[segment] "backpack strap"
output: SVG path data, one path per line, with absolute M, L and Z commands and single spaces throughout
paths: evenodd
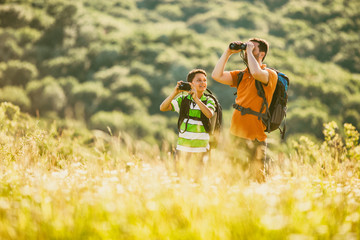
M 187 97 L 189 96 L 187 94 L 182 100 L 179 113 L 178 124 L 178 131 L 181 133 L 183 133 L 186 131 L 188 120 L 189 122 L 189 116 L 190 104 L 191 100 Z M 187 118 L 186 127 L 184 131 L 182 132 L 181 129 L 181 125 L 185 118 Z
M 238 88 L 242 80 L 244 73 L 245 72 L 241 71 L 238 73 L 237 84 L 236 90 Z M 237 91 L 233 93 L 235 94 L 233 95 L 237 95 Z
M 210 131 L 210 122 L 209 118 L 207 118 L 201 111 L 201 117 L 200 119 L 202 122 L 206 132 L 209 133 Z M 209 96 L 204 94 L 206 93 L 203 94 L 206 96 L 206 101 L 203 101 L 204 104 L 207 105 L 208 97 Z
M 270 127 L 270 121 L 267 121 L 270 119 L 270 115 L 269 106 L 267 101 L 265 95 L 264 89 L 261 82 L 257 80 L 255 80 L 255 85 L 257 89 L 257 93 L 263 100 L 263 102 L 259 112 L 255 111 L 250 108 L 246 108 L 237 104 L 233 104 L 233 108 L 241 112 L 242 115 L 249 114 L 251 114 L 257 116 L 260 121 L 260 118 L 265 125 L 268 130 Z M 265 113 L 262 113 L 264 109 L 265 107 Z
M 193 101 L 189 99 L 188 95 L 184 97 L 182 101 L 179 113 L 178 124 L 178 130 L 180 133 L 184 133 L 186 130 L 189 119 L 198 120 L 202 121 L 205 131 L 209 133 L 210 129 L 209 119 L 201 112 L 201 116 L 200 118 L 194 117 L 190 117 L 189 115 L 190 107 L 190 103 Z M 185 129 L 184 131 L 181 131 L 181 125 L 183 122 L 185 118 L 187 118 L 186 122 Z M 207 104 L 208 98 L 209 95 L 206 94 L 207 99 L 205 101 L 201 101 L 206 105 Z
M 250 114 L 257 116 L 259 120 L 261 119 L 263 114 L 260 112 L 255 111 L 250 108 L 246 108 L 242 106 L 237 104 L 233 104 L 233 108 L 241 112 L 241 115 Z
M 201 115 L 202 121 L 205 129 L 209 134 L 213 134 L 213 130 L 215 130 L 216 129 L 211 129 L 211 125 L 212 125 L 210 121 L 214 121 L 219 123 L 221 127 L 222 119 L 222 115 L 220 114 L 219 113 L 217 108 L 221 108 L 221 105 L 220 105 L 218 100 L 214 95 L 210 89 L 206 89 L 207 93 L 204 92 L 204 96 L 205 95 L 207 99 L 204 103 L 206 105 L 209 98 L 210 98 L 215 102 L 215 106 L 214 115 L 216 112 L 216 119 L 210 119 L 206 117 L 202 112 Z M 221 112 L 221 109 L 220 110 Z
M 260 113 L 262 113 L 264 108 L 265 108 L 265 112 L 266 113 L 262 114 L 262 120 L 265 125 L 266 125 L 267 129 L 270 129 L 270 121 L 267 121 L 271 118 L 270 117 L 269 105 L 266 98 L 265 93 L 263 86 L 263 85 L 260 81 L 256 80 L 255 84 L 258 91 L 258 95 L 263 99 L 263 102 L 260 111 Z
M 237 89 L 242 80 L 244 73 L 245 72 L 241 71 L 238 73 L 237 85 Z

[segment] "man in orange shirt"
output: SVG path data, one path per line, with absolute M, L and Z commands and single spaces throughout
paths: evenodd
M 241 110 L 245 109 L 249 109 L 254 112 L 260 113 L 261 109 L 264 114 L 266 109 L 263 106 L 263 99 L 258 95 L 255 81 L 261 82 L 264 90 L 267 101 L 270 105 L 277 82 L 277 76 L 276 72 L 268 68 L 263 63 L 269 48 L 268 44 L 265 40 L 257 38 L 252 38 L 243 46 L 244 50 L 241 49 L 235 50 L 228 47 L 224 52 L 217 63 L 212 73 L 212 78 L 221 83 L 233 87 L 237 87 L 237 97 L 234 105 L 235 109 L 231 120 L 230 133 L 234 136 L 234 140 L 237 144 L 236 147 L 246 147 L 250 155 L 248 160 L 250 163 L 250 173 L 255 177 L 257 181 L 261 182 L 265 180 L 265 175 L 266 145 L 266 136 L 265 132 L 266 127 L 259 116 Z M 243 70 L 225 71 L 225 65 L 232 54 L 241 52 L 245 51 L 244 58 L 247 68 Z M 243 71 L 243 78 L 238 86 L 238 74 Z M 233 44 L 240 46 L 244 43 L 235 41 Z

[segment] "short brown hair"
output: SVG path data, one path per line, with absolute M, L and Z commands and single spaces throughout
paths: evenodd
M 206 70 L 200 69 L 194 69 L 190 71 L 187 76 L 187 80 L 188 82 L 192 82 L 196 74 L 199 73 L 204 74 L 206 77 L 207 75 L 205 71 Z
M 263 39 L 257 38 L 253 38 L 248 41 L 250 41 L 259 43 L 259 51 L 264 52 L 265 52 L 265 54 L 262 60 L 263 62 L 265 58 L 269 49 L 269 45 L 267 41 Z

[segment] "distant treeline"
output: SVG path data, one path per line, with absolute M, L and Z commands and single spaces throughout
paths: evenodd
M 289 135 L 306 134 L 322 137 L 322 124 L 332 120 L 337 121 L 341 127 L 346 121 L 360 129 L 360 2 L 356 0 L 320 0 L 316 2 L 300 0 L 261 0 L 249 1 L 203 0 L 199 1 L 139 0 L 80 0 L 75 2 L 58 0 L 46 1 L 2 1 L 0 7 L 0 101 L 8 101 L 20 106 L 21 110 L 37 116 L 55 119 L 79 119 L 84 121 L 90 129 L 96 128 L 111 132 L 126 131 L 134 136 L 155 142 L 171 138 L 176 128 L 175 114 L 159 114 L 159 105 L 178 80 L 184 80 L 188 71 L 194 68 L 203 68 L 208 72 L 209 86 L 218 96 L 224 108 L 229 110 L 234 98 L 233 90 L 216 83 L 211 79 L 210 74 L 221 53 L 230 42 L 236 40 L 246 40 L 251 37 L 260 37 L 268 40 L 272 47 L 265 63 L 286 73 L 291 78 L 289 109 L 287 119 Z M 229 69 L 245 68 L 239 57 L 233 56 L 229 63 Z

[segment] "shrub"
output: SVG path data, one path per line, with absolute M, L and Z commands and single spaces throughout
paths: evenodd
M 33 81 L 29 83 L 26 89 L 28 95 L 31 100 L 33 114 L 37 109 L 40 113 L 43 112 L 53 111 L 58 113 L 62 111 L 66 104 L 67 100 L 63 90 L 59 84 L 53 77 L 47 77 L 39 81 Z
M 141 100 L 132 94 L 127 92 L 125 93 L 120 93 L 113 96 L 113 95 L 109 96 L 106 101 L 106 109 L 113 110 L 117 110 L 122 112 L 126 114 L 133 114 L 137 112 L 144 114 L 148 112 L 146 108 L 148 106 L 149 102 Z
M 111 89 L 112 91 L 117 93 L 124 92 L 129 92 L 133 94 L 133 96 L 134 96 L 141 99 L 145 97 L 151 93 L 152 89 L 149 83 L 146 79 L 141 76 L 137 75 L 132 75 L 134 76 L 129 76 L 126 78 L 118 78 L 116 82 L 115 82 L 111 85 Z
M 2 43 L 0 46 L 0 61 L 8 61 L 14 59 L 19 59 L 23 54 L 23 49 L 22 49 L 19 47 L 14 39 L 4 39 L 4 35 L 3 33 L 1 37 L 0 35 L 0 40 Z
M 93 104 L 100 96 L 108 94 L 108 90 L 104 89 L 101 83 L 99 82 L 85 82 L 87 83 L 80 84 L 76 86 L 73 90 L 73 95 L 75 99 L 75 100 L 90 104 Z
M 41 32 L 35 29 L 27 27 L 23 27 L 25 28 L 22 28 L 17 31 L 18 39 L 19 43 L 18 44 L 24 48 L 29 44 L 33 44 L 34 43 L 40 38 L 41 34 Z
M 92 61 L 91 66 L 91 68 L 95 70 L 96 71 L 102 67 L 110 67 L 114 65 L 118 60 L 120 55 L 119 50 L 120 50 L 118 46 L 111 45 L 108 45 L 101 47 L 101 49 L 97 50 L 98 52 L 91 61 Z
M 345 145 L 347 152 L 347 158 L 351 160 L 353 160 L 360 161 L 360 150 L 359 139 L 360 135 L 359 133 L 353 125 L 346 123 L 344 124 L 345 134 Z
M 31 102 L 27 95 L 25 90 L 22 88 L 14 86 L 7 86 L 1 89 L 0 90 L 0 102 L 9 102 L 20 107 L 21 111 L 29 111 L 30 109 Z
M 360 129 L 360 124 L 359 120 L 360 118 L 360 114 L 357 110 L 353 109 L 349 109 L 345 111 L 343 118 L 343 123 L 347 123 L 351 124 L 358 129 Z
M 172 4 L 162 4 L 158 6 L 157 5 L 156 12 L 157 12 L 162 16 L 167 18 L 170 20 L 174 21 L 179 20 L 181 19 L 183 14 L 179 6 Z
M 15 5 L 11 4 L 13 5 L 4 5 L 0 6 L 0 19 L 1 19 L 0 23 L 0 27 L 4 27 L 4 28 L 8 27 L 13 28 L 19 28 L 27 26 L 30 23 L 32 16 L 31 12 L 23 6 L 19 5 Z
M 116 82 L 121 81 L 128 81 L 126 78 L 129 72 L 129 69 L 121 66 L 112 66 L 112 67 L 105 69 L 103 69 L 99 71 L 94 74 L 94 80 L 102 82 L 104 87 L 107 88 L 109 87 Z
M 81 104 L 84 106 L 85 116 L 85 120 L 87 120 L 92 114 L 96 113 L 103 104 L 104 99 L 108 99 L 111 94 L 109 90 L 104 88 L 100 82 L 85 82 L 85 83 L 77 85 L 74 88 L 71 95 L 73 96 L 73 102 L 76 104 Z
M 120 130 L 125 129 L 125 120 L 127 116 L 121 112 L 117 111 L 108 112 L 102 111 L 100 111 L 91 116 L 91 117 L 89 121 L 89 127 L 92 129 L 98 129 L 103 131 L 108 132 L 108 127 L 112 131 L 110 132 L 115 133 Z
M 32 64 L 28 62 L 24 62 L 16 60 L 12 60 L 7 63 L 8 64 L 2 63 L 1 62 L 2 66 L 0 66 L 3 70 L 3 72 L 0 80 L 0 84 L 1 86 L 10 85 L 21 86 L 25 87 L 29 81 L 37 77 L 38 72 L 36 67 Z
M 68 55 L 56 57 L 51 59 L 47 61 L 43 64 L 43 74 L 48 75 L 54 76 L 55 78 L 64 76 L 73 76 L 77 78 L 80 82 L 86 81 L 87 73 L 88 75 L 89 62 L 87 58 L 87 49 L 83 48 L 74 48 L 69 51 Z
M 305 133 L 314 134 L 318 138 L 322 138 L 322 128 L 323 124 L 327 122 L 329 118 L 327 111 L 323 109 L 320 109 L 309 104 L 306 108 L 296 108 L 292 109 L 288 114 L 287 121 L 287 128 L 289 133 Z
M 70 76 L 70 77 L 59 78 L 58 80 L 59 84 L 62 88 L 65 94 L 68 98 L 69 101 L 72 97 L 73 90 L 77 85 L 78 87 L 79 83 L 77 79 L 73 77 Z

